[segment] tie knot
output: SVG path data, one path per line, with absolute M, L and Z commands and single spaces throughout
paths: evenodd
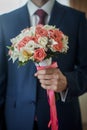
M 45 24 L 45 19 L 47 15 L 47 13 L 43 10 L 41 9 L 39 9 L 34 13 L 39 16 L 40 19 L 39 24 Z
M 40 9 L 39 9 L 34 13 L 37 15 L 41 18 L 46 16 L 47 14 L 44 10 Z

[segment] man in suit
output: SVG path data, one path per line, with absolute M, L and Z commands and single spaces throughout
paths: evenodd
M 0 16 L 0 126 L 1 130 L 5 129 L 3 124 L 6 124 L 6 129 L 9 130 L 37 130 L 35 129 L 42 130 L 50 130 L 47 125 L 50 119 L 49 108 L 47 97 L 46 90 L 49 89 L 53 90 L 58 93 L 64 93 L 65 95 L 64 102 L 60 99 L 56 101 L 57 112 L 58 116 L 59 124 L 59 130 L 82 130 L 80 110 L 79 106 L 78 97 L 79 96 L 87 91 L 87 33 L 87 25 L 84 13 L 75 10 L 60 4 L 54 0 L 29 0 L 27 4 L 20 8 L 16 10 L 6 14 Z M 12 61 L 8 61 L 8 57 L 7 55 L 8 51 L 6 47 L 7 46 L 11 45 L 10 39 L 14 37 L 20 33 L 20 31 L 27 27 L 34 26 L 32 25 L 38 24 L 39 17 L 34 13 L 39 8 L 44 10 L 48 14 L 45 20 L 45 24 L 54 25 L 61 30 L 67 35 L 69 36 L 69 49 L 67 54 L 61 54 L 57 57 L 52 59 L 58 63 L 58 68 L 47 69 L 36 71 L 36 68 L 33 62 L 31 61 L 23 67 L 18 68 L 18 64 L 15 62 L 13 65 Z M 35 116 L 37 117 L 37 121 L 35 121 Z

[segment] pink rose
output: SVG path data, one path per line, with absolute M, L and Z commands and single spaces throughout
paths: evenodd
M 42 25 L 38 25 L 36 28 L 36 32 L 35 32 L 37 37 L 39 38 L 40 37 L 46 36 L 47 38 L 48 34 L 48 31 L 45 29 L 44 29 Z
M 53 47 L 54 50 L 57 51 L 61 52 L 63 48 L 63 43 L 61 42 L 57 43 L 59 44 L 54 44 Z
M 24 47 L 28 42 L 32 40 L 33 41 L 37 43 L 38 41 L 37 37 L 33 36 L 29 37 L 30 36 L 27 36 L 25 37 L 19 42 L 17 46 L 19 51 L 20 49 L 20 48 Z
M 34 59 L 39 62 L 40 61 L 44 60 L 44 59 L 46 56 L 46 54 L 43 48 L 38 48 L 40 49 L 35 50 L 34 55 Z

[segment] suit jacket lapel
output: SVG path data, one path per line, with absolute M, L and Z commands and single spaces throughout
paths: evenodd
M 21 28 L 24 28 L 22 29 L 29 27 L 30 27 L 30 19 L 28 10 L 27 5 L 27 4 L 23 6 L 20 11 L 21 11 L 19 16 L 20 20 Z
M 59 27 L 62 22 L 64 16 L 66 11 L 65 12 L 64 8 L 62 8 L 62 5 L 55 1 L 54 7 L 53 7 L 50 20 L 49 23 L 49 25 L 55 25 Z

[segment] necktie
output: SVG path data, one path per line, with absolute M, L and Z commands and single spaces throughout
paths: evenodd
M 44 10 L 40 9 L 39 9 L 34 13 L 39 16 L 40 20 L 39 20 L 38 24 L 43 24 L 44 26 L 45 22 L 45 19 L 47 15 L 47 14 Z

